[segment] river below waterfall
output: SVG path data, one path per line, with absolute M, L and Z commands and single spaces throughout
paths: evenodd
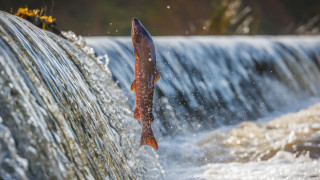
M 157 54 L 157 67 L 160 72 L 161 78 L 155 88 L 155 103 L 154 112 L 156 119 L 153 127 L 159 140 L 159 161 L 165 171 L 165 179 L 320 179 L 320 122 L 319 105 L 298 113 L 290 115 L 284 115 L 290 112 L 297 112 L 302 109 L 319 102 L 320 88 L 318 80 L 320 76 L 320 37 L 296 37 L 292 36 L 276 37 L 265 37 L 154 37 Z M 107 37 L 89 37 L 85 40 L 95 50 L 96 54 L 109 68 L 113 74 L 113 78 L 127 95 L 130 108 L 134 108 L 134 94 L 128 90 L 133 80 L 134 57 L 130 38 L 124 37 L 111 38 Z
M 155 88 L 154 111 L 155 120 L 152 127 L 159 144 L 158 152 L 148 146 L 140 147 L 141 123 L 133 118 L 134 94 L 129 91 L 134 75 L 134 59 L 132 43 L 130 37 L 79 37 L 71 32 L 63 32 L 65 39 L 43 30 L 20 18 L 0 11 L 0 179 L 175 179 L 320 179 L 320 82 L 320 36 L 246 37 L 237 36 L 225 37 L 154 37 L 157 54 L 157 66 L 161 77 Z
M 287 108 L 269 115 L 254 122 L 250 121 L 230 126 L 223 126 L 212 131 L 208 131 L 182 136 L 166 138 L 161 138 L 159 144 L 160 147 L 159 152 L 159 160 L 165 171 L 167 179 L 272 179 L 320 179 L 320 163 L 319 159 L 320 155 L 320 140 L 320 104 L 295 114 L 298 109 L 304 108 L 319 101 L 319 99 L 314 99 L 296 107 Z M 284 114 L 290 113 L 290 115 Z

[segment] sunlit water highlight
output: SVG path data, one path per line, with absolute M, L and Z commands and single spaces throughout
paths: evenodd
M 163 148 L 159 150 L 160 158 L 160 162 L 166 170 L 166 175 L 167 179 L 283 179 L 290 177 L 290 179 L 306 179 L 314 175 L 316 180 L 320 176 L 315 176 L 320 170 L 317 166 L 319 165 L 320 146 L 319 127 L 320 120 L 318 112 L 320 105 L 307 111 L 302 112 L 297 115 L 292 115 L 273 120 L 276 117 L 289 112 L 296 112 L 297 110 L 320 101 L 318 99 L 315 99 L 292 108 L 280 109 L 281 111 L 269 115 L 254 122 L 245 122 L 232 126 L 224 126 L 212 131 L 207 131 L 188 136 L 181 136 L 174 138 L 167 138 L 161 139 L 160 146 Z M 296 172 L 290 174 L 290 169 Z M 309 166 L 314 168 L 308 168 Z
M 157 49 L 158 65 L 162 78 L 157 85 L 155 108 L 156 121 L 154 126 L 160 147 L 160 161 L 166 172 L 165 179 L 319 179 L 319 105 L 294 115 L 290 115 L 269 121 L 273 117 L 295 107 L 305 107 L 300 103 L 314 99 L 318 103 L 319 91 L 319 62 L 320 52 L 319 37 L 164 37 L 155 39 Z M 133 94 L 128 91 L 133 78 L 133 52 L 130 38 L 92 38 L 87 40 L 97 52 L 98 58 L 93 57 L 94 52 L 72 33 L 64 33 L 73 43 L 42 30 L 19 18 L 0 12 L 0 171 L 0 175 L 6 179 L 129 179 L 162 179 L 162 169 L 158 163 L 155 151 L 147 146 L 139 147 L 140 129 L 139 121 L 134 120 L 123 93 L 112 80 L 111 70 L 113 76 L 127 96 L 131 107 L 134 107 Z M 257 121 L 242 122 L 247 120 L 259 120 Z M 110 61 L 109 68 L 105 66 Z
M 320 37 L 289 37 L 154 37 L 157 53 L 157 65 L 162 79 L 156 84 L 155 107 L 156 122 L 154 128 L 159 138 L 159 147 L 160 162 L 164 168 L 167 179 L 306 179 L 310 178 L 319 179 L 319 159 L 320 151 L 318 106 L 313 109 L 291 116 L 286 116 L 276 120 L 272 119 L 287 112 L 293 112 L 306 107 L 319 101 L 320 84 L 318 80 L 320 76 Z M 102 61 L 106 60 L 115 80 L 127 95 L 132 109 L 134 108 L 134 94 L 129 91 L 133 78 L 134 56 L 130 38 L 119 38 L 91 37 L 86 39 L 89 45 L 93 47 Z
M 205 166 L 194 168 L 202 170 L 195 175 L 193 173 L 193 178 L 210 179 L 320 179 L 320 103 L 305 110 L 302 110 L 297 113 L 292 113 L 280 117 L 268 122 L 260 123 L 245 122 L 240 124 L 226 132 L 216 130 L 200 140 L 197 144 L 205 153 L 206 161 Z
M 161 77 L 155 88 L 155 115 L 159 123 L 159 128 L 162 134 L 182 133 L 195 132 L 217 127 L 221 125 L 227 125 L 236 123 L 246 120 L 252 120 L 265 116 L 270 112 L 276 111 L 280 107 L 284 107 L 294 105 L 310 97 L 320 95 L 320 84 L 318 80 L 320 76 L 320 37 L 269 37 L 153 37 L 156 46 L 157 64 Z M 129 103 L 134 109 L 134 93 L 130 92 L 130 86 L 133 80 L 134 59 L 131 39 L 126 37 L 111 38 L 103 37 L 91 37 L 86 39 L 89 45 L 94 48 L 98 57 L 107 54 L 110 61 L 108 66 L 112 72 L 114 78 L 129 98 Z

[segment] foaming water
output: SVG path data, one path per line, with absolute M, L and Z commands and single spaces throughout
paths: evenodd
M 166 179 L 306 179 L 310 178 L 319 179 L 320 125 L 319 118 L 320 104 L 310 109 L 271 120 L 288 109 L 314 97 L 319 97 L 320 37 L 164 37 L 155 38 L 157 50 L 158 66 L 162 77 L 157 85 L 155 101 L 156 129 L 159 145 L 159 159 L 166 172 Z M 158 156 L 153 149 L 147 146 L 139 147 L 140 133 L 139 121 L 133 119 L 133 113 L 127 105 L 127 97 L 130 107 L 134 107 L 133 98 L 134 94 L 128 91 L 133 78 L 133 69 L 134 57 L 130 38 L 91 38 L 87 40 L 97 52 L 98 58 L 93 57 L 94 51 L 85 45 L 83 41 L 72 33 L 64 33 L 73 43 L 39 29 L 17 17 L 0 12 L 0 154 L 1 168 L 0 175 L 20 179 L 109 179 L 162 179 L 162 170 L 157 160 Z M 112 76 L 119 84 L 125 95 L 112 80 Z M 238 123 L 238 126 L 223 126 Z M 246 120 L 258 120 L 253 123 Z
M 290 116 L 285 116 L 272 121 L 278 116 L 304 108 L 319 101 L 320 85 L 318 79 L 320 75 L 320 37 L 289 37 L 154 37 L 157 51 L 157 67 L 160 72 L 161 78 L 155 88 L 155 111 L 157 126 L 159 141 L 159 160 L 165 170 L 167 179 L 280 179 L 319 178 L 319 126 L 319 118 L 317 112 L 319 105 L 312 109 Z M 133 78 L 134 57 L 130 38 L 114 38 L 92 37 L 86 39 L 100 57 L 107 55 L 110 59 L 108 66 L 113 73 L 114 79 L 124 91 L 129 98 L 129 102 L 134 108 L 133 93 L 128 91 Z
M 9 179 L 110 179 L 161 178 L 162 174 L 160 166 L 157 161 L 157 154 L 150 148 L 139 148 L 139 123 L 132 118 L 133 114 L 127 105 L 126 98 L 122 92 L 112 80 L 111 72 L 93 56 L 92 49 L 87 47 L 72 33 L 65 34 L 73 43 L 34 26 L 30 23 L 18 17 L 0 11 L 0 138 L 0 178 Z
M 298 113 L 291 113 L 305 107 L 320 101 L 318 99 L 314 99 L 292 108 L 278 109 L 280 111 L 260 119 L 255 122 L 244 122 L 234 126 L 223 126 L 211 132 L 209 131 L 170 138 L 162 138 L 159 145 L 163 149 L 159 149 L 160 161 L 166 172 L 167 179 L 284 179 L 288 178 L 293 179 L 320 178 L 319 173 L 320 169 L 318 166 L 320 162 L 319 158 L 320 154 L 320 131 L 319 127 L 320 119 L 319 112 L 320 104 Z M 288 113 L 290 115 L 282 115 Z M 289 173 L 292 171 L 296 173 Z
M 180 134 L 211 129 L 223 125 L 235 124 L 247 120 L 253 120 L 265 116 L 282 107 L 291 106 L 311 97 L 319 96 L 320 84 L 318 80 L 320 76 L 320 37 L 289 37 L 154 37 L 157 54 L 157 64 L 161 77 L 155 88 L 155 99 L 154 108 L 157 127 L 162 134 Z M 85 38 L 89 45 L 94 48 L 98 56 L 108 55 L 111 60 L 108 66 L 112 72 L 113 76 L 128 97 L 130 106 L 134 109 L 134 94 L 129 89 L 134 76 L 134 59 L 131 38 L 121 37 L 114 38 L 100 37 Z
M 320 164 L 320 160 L 313 160 L 307 157 L 301 157 L 297 158 L 291 154 L 286 152 L 279 152 L 277 158 L 266 161 L 243 163 L 239 163 L 235 162 L 226 164 L 224 163 L 220 163 L 210 164 L 202 167 L 202 172 L 195 175 L 194 174 L 184 179 L 213 179 L 217 180 L 224 179 L 229 179 L 252 180 L 259 179 L 263 180 L 274 179 L 319 179 L 320 170 L 319 168 Z
M 203 172 L 193 176 L 194 178 L 211 179 L 320 179 L 320 104 L 317 104 L 307 109 L 302 110 L 297 113 L 290 113 L 265 123 L 261 123 L 244 122 L 229 131 L 225 132 L 217 130 L 199 141 L 198 146 L 203 149 L 206 155 L 207 161 L 206 165 L 202 167 Z M 225 157 L 222 159 L 217 157 L 219 156 Z M 221 149 L 216 148 L 217 146 Z
M 245 122 L 241 123 L 227 132 L 223 132 L 218 130 L 215 131 L 198 142 L 198 144 L 206 153 L 207 160 L 213 162 L 230 162 L 234 161 L 238 162 L 259 161 L 263 161 L 268 160 L 276 155 L 280 151 L 290 152 L 296 156 L 307 155 L 311 158 L 316 159 L 320 158 L 320 105 L 318 104 L 306 110 L 301 111 L 295 114 L 290 113 L 290 114 L 277 118 L 269 122 L 263 123 Z M 216 152 L 216 149 L 211 146 L 216 146 L 223 147 L 221 152 Z M 226 158 L 217 158 L 217 154 L 221 154 Z M 223 153 L 228 155 L 224 156 Z

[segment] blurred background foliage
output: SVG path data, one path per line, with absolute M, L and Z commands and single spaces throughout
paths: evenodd
M 132 17 L 136 17 L 140 19 L 144 25 L 152 35 L 241 35 L 245 34 L 252 35 L 316 34 L 320 34 L 320 0 L 129 0 L 33 0 L 0 0 L 0 9 L 4 11 L 15 13 L 19 7 L 39 8 L 44 7 L 46 10 L 46 15 L 53 15 L 57 20 L 57 25 L 63 30 L 71 30 L 81 35 L 99 35 L 122 36 L 130 36 L 131 22 Z

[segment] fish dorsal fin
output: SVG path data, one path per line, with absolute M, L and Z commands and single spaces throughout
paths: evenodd
M 130 91 L 135 92 L 136 82 L 136 81 L 135 79 L 132 83 L 130 90 Z
M 160 75 L 158 70 L 156 68 L 155 70 L 155 82 L 154 80 L 155 83 L 158 82 L 159 78 L 160 80 Z

